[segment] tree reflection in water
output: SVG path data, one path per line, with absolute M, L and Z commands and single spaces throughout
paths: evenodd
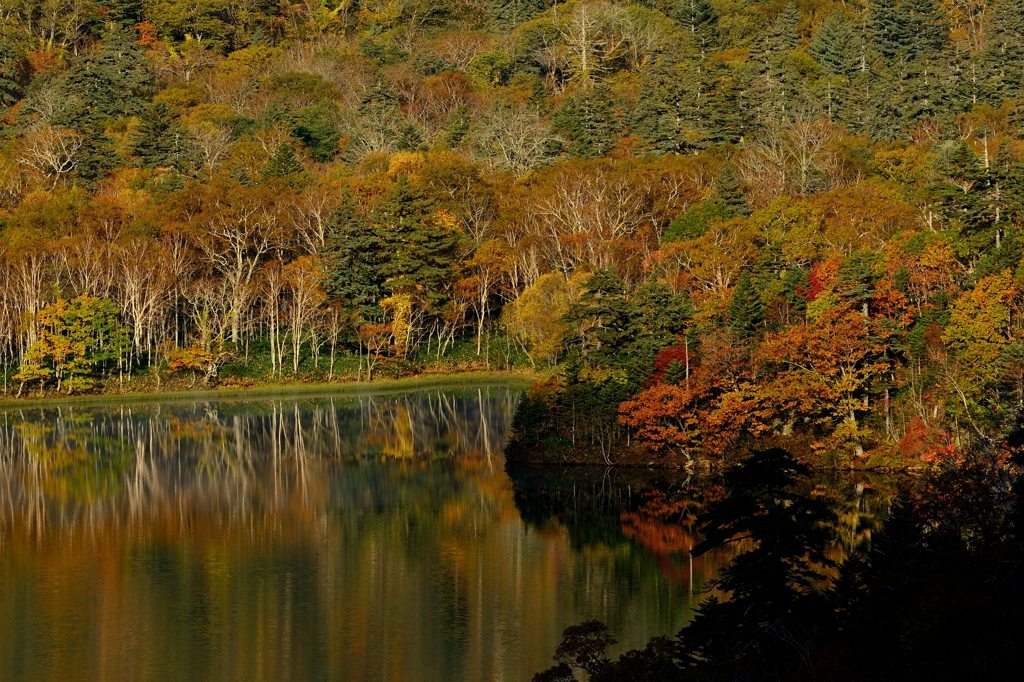
M 654 634 L 677 630 L 691 614 L 685 555 L 648 547 L 642 538 L 622 532 L 652 492 L 679 481 L 644 482 L 638 471 L 624 494 L 600 492 L 601 471 L 581 474 L 574 503 L 582 515 L 555 519 L 523 507 L 524 522 L 501 452 L 518 393 L 502 387 L 349 398 L 315 398 L 48 408 L 0 413 L 0 680 L 281 679 L 385 680 L 524 679 L 543 666 L 566 624 L 597 617 L 615 627 L 623 648 L 640 646 Z M 553 495 L 562 496 L 569 479 L 557 479 Z M 592 473 L 599 488 L 585 492 Z

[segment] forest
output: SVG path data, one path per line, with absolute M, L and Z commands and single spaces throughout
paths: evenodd
M 190 0 L 0 0 L 0 357 L 5 395 L 15 397 L 269 381 L 359 379 L 414 372 L 449 358 L 489 369 L 525 368 L 544 376 L 522 403 L 512 452 L 540 460 L 693 466 L 719 462 L 751 439 L 776 442 L 836 464 L 922 464 L 980 447 L 998 452 L 1024 402 L 1024 110 L 1017 105 L 1024 80 L 1024 0 L 633 0 L 390 0 Z

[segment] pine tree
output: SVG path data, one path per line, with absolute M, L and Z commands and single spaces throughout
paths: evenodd
M 115 23 L 121 26 L 131 26 L 142 20 L 143 10 L 143 0 L 102 0 L 98 3 L 97 12 L 104 19 Z
M 411 123 L 407 123 L 401 130 L 396 145 L 399 150 L 404 150 L 415 151 L 421 149 L 424 144 L 422 136 L 416 126 Z
M 791 50 L 797 47 L 799 38 L 798 27 L 802 17 L 800 10 L 791 2 L 786 4 L 763 39 L 761 51 L 763 55 L 771 55 Z
M 740 179 L 732 163 L 726 162 L 721 167 L 715 179 L 714 186 L 714 196 L 726 209 L 732 216 L 749 216 L 749 210 L 744 196 L 741 190 Z
M 718 23 L 718 12 L 709 0 L 675 0 L 670 11 L 670 15 L 691 37 L 695 46 L 703 51 L 717 44 L 719 40 Z
M 459 105 L 451 114 L 449 118 L 449 123 L 445 137 L 445 144 L 450 148 L 454 148 L 462 143 L 469 131 L 471 119 L 469 106 L 464 105 Z
M 318 162 L 326 163 L 332 160 L 338 153 L 341 134 L 337 128 L 331 122 L 335 112 L 336 106 L 332 101 L 324 101 L 314 106 L 304 109 L 299 115 L 292 132 L 296 138 L 302 141 L 310 155 Z
M 988 42 L 982 56 L 983 67 L 985 72 L 985 96 L 995 106 L 1000 106 L 1006 99 L 1019 101 L 1022 87 L 1024 89 L 1024 0 L 1000 0 L 993 9 L 991 23 L 988 30 Z
M 66 87 L 70 95 L 77 97 L 77 105 L 68 109 L 64 116 L 66 125 L 84 131 L 87 127 L 114 119 L 140 115 L 150 94 L 152 81 L 143 50 L 137 43 L 134 29 L 124 28 L 110 23 L 98 48 L 81 56 L 77 63 L 72 66 L 66 79 Z
M 763 319 L 761 299 L 748 272 L 744 271 L 741 275 L 734 290 L 732 299 L 728 308 L 729 326 L 739 338 L 746 339 L 755 336 Z
M 600 84 L 588 92 L 578 101 L 570 97 L 552 117 L 553 130 L 570 141 L 569 154 L 578 158 L 592 158 L 604 156 L 614 145 L 619 130 L 610 104 L 611 96 L 610 90 L 605 84 Z
M 679 142 L 679 123 L 675 108 L 679 86 L 677 70 L 666 65 L 662 65 L 651 70 L 644 79 L 636 105 L 629 118 L 631 131 L 642 139 L 649 150 L 661 154 L 677 151 L 680 147 Z
M 16 51 L 12 42 L 5 40 L 0 40 L 0 108 L 12 105 L 20 96 L 22 83 L 25 75 L 25 71 L 22 60 Z
M 856 309 L 862 312 L 865 317 L 869 314 L 869 303 L 874 294 L 875 266 L 877 255 L 868 251 L 859 251 L 849 256 L 842 264 L 837 275 L 836 289 L 838 294 L 852 305 Z
M 378 303 L 384 296 L 382 266 L 387 260 L 385 242 L 371 226 L 369 221 L 358 214 L 356 200 L 350 192 L 344 192 L 340 204 L 331 217 L 327 239 L 320 256 L 325 278 L 324 288 L 331 297 L 338 301 L 357 318 L 368 320 L 379 318 L 381 313 Z
M 890 0 L 872 0 L 870 5 L 871 27 L 874 38 L 874 45 L 887 59 L 915 59 L 934 56 L 944 47 L 948 39 L 949 27 L 936 0 L 904 0 L 897 2 Z
M 815 58 L 817 62 L 829 72 L 836 75 L 848 75 L 856 71 L 860 64 L 861 52 L 859 41 L 853 30 L 847 21 L 843 10 L 839 9 L 832 13 L 819 30 L 812 41 L 809 52 Z
M 297 156 L 293 147 L 289 143 L 282 142 L 277 145 L 274 153 L 263 170 L 263 178 L 277 177 L 294 181 L 304 174 L 304 168 Z
M 132 141 L 132 153 L 141 159 L 143 167 L 150 168 L 173 166 L 182 166 L 186 160 L 188 152 L 186 131 L 179 121 L 177 115 L 164 102 L 156 102 L 146 107 L 141 117 L 139 126 Z
M 437 224 L 432 214 L 434 203 L 418 186 L 413 184 L 407 176 L 403 176 L 373 209 L 370 219 L 371 227 L 383 242 L 387 260 L 380 266 L 380 273 L 385 279 L 385 288 L 394 292 L 413 293 L 426 302 L 429 309 L 435 310 L 447 297 L 446 287 L 454 250 L 457 244 L 455 236 L 444 232 Z

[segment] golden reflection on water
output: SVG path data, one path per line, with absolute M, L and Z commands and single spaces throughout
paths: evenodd
M 547 665 L 563 628 L 587 617 L 609 623 L 624 648 L 640 646 L 652 635 L 674 632 L 689 619 L 696 592 L 721 558 L 694 571 L 678 551 L 643 539 L 668 533 L 672 542 L 690 542 L 674 530 L 643 528 L 639 520 L 610 513 L 612 531 L 582 542 L 557 520 L 531 525 L 521 519 L 501 454 L 517 396 L 511 389 L 491 388 L 340 400 L 327 398 L 30 410 L 0 414 L 0 681 L 128 680 L 525 680 Z

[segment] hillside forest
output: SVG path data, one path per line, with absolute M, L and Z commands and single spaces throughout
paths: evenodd
M 331 0 L 0 0 L 0 353 L 7 396 L 123 390 L 144 376 L 149 386 L 334 379 L 338 362 L 354 379 L 413 372 L 456 352 L 486 368 L 530 367 L 551 377 L 530 391 L 517 422 L 517 445 L 551 461 L 713 463 L 748 439 L 782 439 L 836 462 L 927 460 L 1005 438 L 1024 400 L 1024 110 L 1017 106 L 1024 80 L 1024 0 L 798 0 L 569 0 Z

